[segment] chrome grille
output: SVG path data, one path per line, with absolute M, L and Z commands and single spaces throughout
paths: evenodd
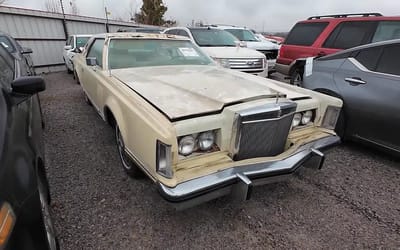
M 268 60 L 272 60 L 277 58 L 278 54 L 278 50 L 257 50 L 262 53 L 266 56 L 267 61 Z
M 257 58 L 255 59 L 229 59 L 230 68 L 232 69 L 243 70 L 258 70 L 263 69 L 263 59 L 261 58 Z
M 234 144 L 233 155 L 233 160 L 241 160 L 250 158 L 274 156 L 279 154 L 284 151 L 285 146 L 293 118 L 297 105 L 293 102 L 284 102 L 282 103 L 265 105 L 257 110 L 250 110 L 237 113 L 234 128 L 236 132 L 236 136 Z

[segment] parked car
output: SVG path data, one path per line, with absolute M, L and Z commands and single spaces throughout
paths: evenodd
M 50 215 L 50 196 L 48 183 L 46 177 L 42 131 L 43 124 L 39 99 L 37 93 L 45 89 L 45 81 L 39 76 L 26 76 L 26 72 L 21 70 L 25 65 L 0 46 L 0 166 L 0 249 L 57 249 L 57 242 Z
M 281 48 L 277 61 L 276 67 L 277 71 L 285 75 L 291 76 L 291 83 L 295 84 L 302 81 L 304 70 L 304 58 L 311 57 L 328 55 L 346 49 L 373 42 L 400 38 L 400 16 L 394 17 L 385 17 L 378 13 L 362 13 L 358 14 L 344 14 L 321 16 L 314 16 L 310 17 L 306 20 L 298 22 L 291 30 Z
M 267 41 L 262 41 L 255 36 L 252 31 L 246 28 L 242 27 L 231 26 L 223 25 L 211 25 L 211 27 L 228 31 L 236 37 L 241 41 L 245 43 L 246 47 L 252 49 L 256 50 L 262 53 L 266 56 L 268 62 L 269 68 L 269 72 L 271 73 L 275 72 L 275 66 L 277 55 L 278 55 L 279 47 L 277 44 Z
M 285 38 L 280 36 L 272 35 L 264 34 L 263 36 L 268 39 L 271 39 L 277 41 L 278 44 L 280 45 L 284 42 Z
M 126 27 L 124 28 L 120 28 L 116 31 L 119 32 L 131 32 L 148 33 L 160 33 L 164 30 L 163 29 L 154 27 Z
M 198 45 L 205 53 L 211 57 L 223 67 L 238 70 L 243 72 L 255 74 L 265 78 L 268 74 L 268 67 L 265 55 L 255 50 L 240 47 L 240 41 L 230 33 L 223 30 L 209 28 L 195 28 L 176 27 L 167 29 L 162 33 L 166 34 L 181 35 L 190 38 L 192 42 Z
M 314 90 L 342 99 L 344 103 L 344 108 L 339 119 L 337 131 L 342 137 L 372 144 L 391 151 L 400 155 L 400 136 L 398 130 L 400 126 L 400 106 L 398 102 L 400 94 L 400 69 L 398 62 L 400 55 L 400 39 L 365 45 L 313 60 L 313 64 L 307 64 L 303 87 Z
M 73 73 L 74 71 L 73 58 L 77 53 L 81 53 L 85 45 L 91 36 L 92 35 L 72 35 L 70 36 L 69 36 L 64 47 L 63 52 L 63 59 L 68 72 L 69 73 Z
M 31 52 L 32 54 L 32 49 L 28 48 L 23 48 L 13 37 L 8 34 L 1 32 L 0 33 L 0 43 L 8 52 L 12 54 L 12 55 L 18 62 L 23 72 L 23 74 L 30 75 L 35 75 L 34 65 L 32 59 L 30 56 Z
M 131 177 L 137 177 L 143 170 L 157 185 L 160 193 L 168 201 L 180 208 L 191 206 L 222 196 L 231 194 L 239 200 L 249 199 L 253 185 L 264 184 L 277 178 L 284 178 L 297 171 L 307 162 L 313 167 L 321 167 L 325 156 L 319 151 L 337 144 L 340 140 L 333 131 L 342 103 L 339 99 L 283 83 L 220 67 L 188 38 L 164 34 L 115 33 L 96 35 L 88 42 L 84 53 L 75 57 L 74 62 L 87 102 L 92 104 L 103 119 L 114 127 L 119 155 L 124 169 Z

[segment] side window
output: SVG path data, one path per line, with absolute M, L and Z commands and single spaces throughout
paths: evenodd
M 400 37 L 400 21 L 380 21 L 378 25 L 376 32 L 372 40 L 372 42 L 384 41 L 385 40 L 399 39 Z
M 382 52 L 382 48 L 380 47 L 373 47 L 375 48 L 371 48 L 360 50 L 356 56 L 355 55 L 355 59 L 359 62 L 365 67 L 369 70 L 374 71 L 375 71 L 377 64 L 379 58 Z
M 388 46 L 383 49 L 383 52 L 378 64 L 377 63 L 377 67 L 376 71 L 378 72 L 396 75 L 400 76 L 400 68 L 398 65 L 398 61 L 400 57 L 400 44 L 395 44 L 397 45 L 392 45 Z
M 66 44 L 67 45 L 72 45 L 73 38 L 74 37 L 70 36 L 67 41 Z
M 285 44 L 292 45 L 294 45 L 311 46 L 323 31 L 326 27 L 328 24 L 328 22 L 315 22 L 311 23 L 298 23 L 293 27 L 285 41 Z
M 322 46 L 325 48 L 346 49 L 350 48 L 369 43 L 372 39 L 372 37 L 376 29 L 377 22 L 372 21 L 366 22 L 362 22 L 349 21 L 340 23 L 330 35 Z
M 104 39 L 95 39 L 95 41 L 94 41 L 89 49 L 87 56 L 88 57 L 95 57 L 99 66 L 102 66 L 103 51 Z
M 184 30 L 179 30 L 177 34 L 178 35 L 182 36 L 189 37 L 189 34 Z
M 14 78 L 14 71 L 6 61 L 2 55 L 0 55 L 0 84 L 4 85 L 2 86 L 10 87 L 10 85 Z
M 176 35 L 176 34 L 178 30 L 174 29 L 173 30 L 169 30 L 164 33 L 169 34 Z

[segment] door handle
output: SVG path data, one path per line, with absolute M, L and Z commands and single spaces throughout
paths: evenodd
M 345 81 L 349 83 L 354 86 L 362 84 L 366 84 L 366 81 L 365 81 L 358 77 L 354 77 L 350 78 L 345 78 Z

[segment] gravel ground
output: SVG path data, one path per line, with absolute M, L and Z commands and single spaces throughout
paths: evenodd
M 342 145 L 329 152 L 323 170 L 317 172 L 307 169 L 288 181 L 255 188 L 251 201 L 240 204 L 231 203 L 226 197 L 180 212 L 176 211 L 164 202 L 149 179 L 131 180 L 125 174 L 119 162 L 112 129 L 84 101 L 81 87 L 75 83 L 71 75 L 63 72 L 46 75 L 47 89 L 41 96 L 46 124 L 46 156 L 55 222 L 62 249 L 203 249 L 207 248 L 250 249 L 288 248 L 317 249 L 381 248 L 388 249 L 400 249 L 400 161 L 357 145 Z

